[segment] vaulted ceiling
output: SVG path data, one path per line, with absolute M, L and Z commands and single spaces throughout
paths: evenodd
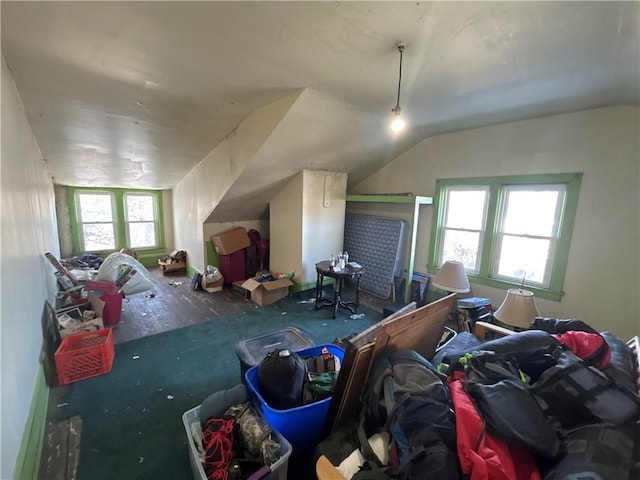
M 271 184 L 260 185 L 260 175 L 240 176 L 238 190 L 266 189 L 303 167 L 347 172 L 351 183 L 359 181 L 426 136 L 500 123 L 611 105 L 638 105 L 640 101 L 640 3 L 636 2 L 104 2 L 1 2 L 1 48 L 48 168 L 57 184 L 165 189 L 175 185 L 254 110 L 299 91 L 309 92 L 288 123 L 291 135 L 280 134 L 282 145 L 269 147 L 275 157 L 269 161 Z M 406 43 L 400 104 L 411 125 L 397 138 L 387 130 L 398 82 L 398 42 Z

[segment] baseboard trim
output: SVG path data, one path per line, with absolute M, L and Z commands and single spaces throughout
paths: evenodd
M 186 272 L 187 276 L 188 276 L 192 278 L 196 274 L 203 274 L 199 270 L 192 266 L 191 264 L 187 263 Z
M 292 287 L 292 293 L 297 293 L 309 290 L 315 290 L 317 283 L 315 280 L 313 281 L 299 283 L 295 283 Z M 332 284 L 334 280 L 325 278 L 323 284 L 324 285 Z
M 20 448 L 16 462 L 15 473 L 13 478 L 20 479 L 37 479 L 44 439 L 49 393 L 49 389 L 46 383 L 43 367 L 39 366 L 36 382 L 27 420 L 21 442 Z

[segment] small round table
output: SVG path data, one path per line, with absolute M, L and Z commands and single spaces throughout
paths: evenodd
M 333 312 L 332 318 L 336 318 L 337 309 L 339 306 L 350 310 L 353 314 L 357 313 L 359 305 L 360 279 L 365 270 L 363 267 L 353 267 L 348 265 L 343 269 L 339 271 L 334 270 L 330 265 L 329 261 L 322 261 L 316 264 L 317 279 L 316 290 L 315 311 L 326 306 L 333 306 Z M 342 291 L 345 279 L 353 279 L 356 283 L 356 288 L 355 301 L 344 301 L 342 298 Z M 323 297 L 323 284 L 325 276 L 334 279 L 334 294 L 333 299 Z

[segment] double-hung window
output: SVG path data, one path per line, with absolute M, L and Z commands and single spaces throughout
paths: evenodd
M 543 298 L 560 300 L 582 174 L 567 174 L 531 175 L 525 176 L 437 180 L 434 202 L 435 215 L 429 259 L 429 270 L 437 270 L 447 259 L 463 262 L 471 281 L 500 288 L 510 288 L 516 285 L 525 285 Z
M 88 252 L 99 253 L 110 252 L 124 248 L 139 250 L 164 249 L 163 238 L 161 192 L 136 190 L 70 188 L 69 203 L 70 207 L 73 249 L 75 253 Z
M 96 251 L 114 250 L 116 246 L 115 215 L 115 206 L 113 193 L 109 192 L 78 192 L 76 196 L 77 214 L 80 240 L 82 245 L 82 250 L 87 252 Z
M 156 236 L 157 224 L 157 219 L 154 196 L 147 193 L 124 193 L 125 211 L 125 217 L 127 238 L 129 247 L 134 249 L 143 248 L 152 248 L 157 246 Z

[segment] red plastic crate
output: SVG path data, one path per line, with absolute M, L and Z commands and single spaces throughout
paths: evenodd
M 87 332 L 71 335 L 63 339 L 55 354 L 55 360 L 59 383 L 62 385 L 111 372 L 114 356 L 114 345 L 111 329 L 102 329 L 94 332 Z

